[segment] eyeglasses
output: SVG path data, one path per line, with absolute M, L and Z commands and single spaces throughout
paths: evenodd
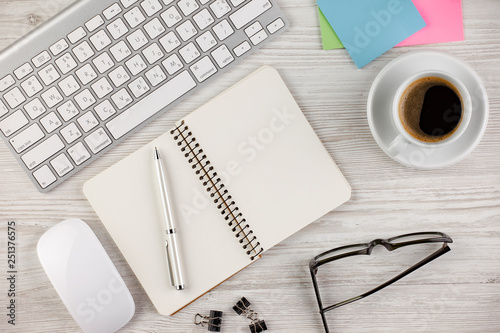
M 314 288 L 322 319 L 323 324 L 326 332 L 329 333 L 329 329 L 326 320 L 325 313 L 336 308 L 340 307 L 364 298 L 388 286 L 414 271 L 444 254 L 450 250 L 447 244 L 454 241 L 447 235 L 440 232 L 422 232 L 403 235 L 387 239 L 376 239 L 368 243 L 357 244 L 335 248 L 320 254 L 310 261 L 309 266 Z M 395 277 L 391 279 L 379 286 L 363 294 L 329 306 L 323 307 L 322 301 L 316 277 L 319 267 L 330 262 L 343 258 L 360 255 L 370 255 L 374 247 L 378 245 L 384 246 L 389 252 L 405 246 L 428 243 L 436 243 L 439 242 L 444 242 L 441 248 Z

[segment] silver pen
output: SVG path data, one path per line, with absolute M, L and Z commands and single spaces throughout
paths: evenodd
M 157 147 L 155 147 L 155 160 L 162 203 L 163 213 L 166 226 L 166 253 L 169 270 L 170 278 L 172 286 L 175 286 L 177 290 L 184 290 L 184 283 L 177 242 L 176 231 L 172 214 L 171 202 L 168 193 L 168 183 L 165 174 L 161 158 Z

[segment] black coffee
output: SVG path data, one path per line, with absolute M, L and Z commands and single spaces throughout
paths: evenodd
M 458 127 L 462 118 L 463 108 L 460 95 L 456 87 L 446 80 L 438 77 L 426 77 L 418 80 L 409 85 L 404 92 L 401 97 L 399 105 L 399 115 L 404 128 L 410 134 L 417 139 L 426 142 L 438 142 L 447 138 L 453 134 Z

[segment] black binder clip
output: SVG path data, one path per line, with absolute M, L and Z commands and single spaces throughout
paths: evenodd
M 265 321 L 258 318 L 258 313 L 254 311 L 254 310 L 250 308 L 251 303 L 244 297 L 243 297 L 233 306 L 233 310 L 239 315 L 243 315 L 247 318 L 251 320 L 251 324 L 249 326 L 251 333 L 259 333 L 267 330 L 267 327 Z
M 267 327 L 264 320 L 255 320 L 249 325 L 251 333 L 258 333 L 267 330 Z
M 220 332 L 221 331 L 222 319 L 223 312 L 219 311 L 211 310 L 209 316 L 203 316 L 198 313 L 196 314 L 194 318 L 194 322 L 196 325 L 200 325 L 203 327 L 208 327 L 208 331 L 216 332 Z

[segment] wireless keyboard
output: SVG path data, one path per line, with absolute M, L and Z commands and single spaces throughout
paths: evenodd
M 0 53 L 0 135 L 40 192 L 47 192 L 84 167 L 200 86 L 210 81 L 286 29 L 288 23 L 274 0 L 126 0 L 114 1 L 104 0 L 80 0 L 72 5 L 34 31 Z

